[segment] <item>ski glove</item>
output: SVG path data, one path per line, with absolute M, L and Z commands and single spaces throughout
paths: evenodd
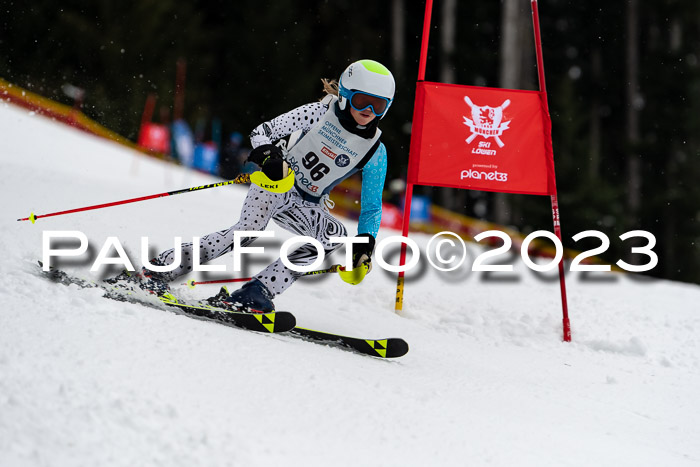
M 256 164 L 262 168 L 262 167 L 266 161 L 276 159 L 283 159 L 283 154 L 281 148 L 273 144 L 263 144 L 251 150 L 247 160 Z
M 366 263 L 369 267 L 367 272 L 371 272 L 371 258 L 375 245 L 376 241 L 374 236 L 368 233 L 356 235 L 356 237 L 367 237 L 369 241 L 366 243 L 362 243 L 353 245 L 353 269 Z
M 342 280 L 353 285 L 358 285 L 371 270 L 371 257 L 375 244 L 375 238 L 370 234 L 366 233 L 357 235 L 357 237 L 367 237 L 369 241 L 368 243 L 357 244 L 353 245 L 353 256 L 352 260 L 353 268 L 350 272 L 343 269 L 339 270 L 338 273 Z
M 283 157 L 282 151 L 278 146 L 271 144 L 264 144 L 252 150 L 247 160 L 257 164 L 268 178 L 273 181 L 278 181 L 283 179 L 288 175 L 289 167 Z

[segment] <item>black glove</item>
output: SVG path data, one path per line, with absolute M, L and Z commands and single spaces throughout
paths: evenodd
M 368 269 L 367 273 L 371 271 L 371 258 L 375 245 L 376 241 L 374 236 L 368 233 L 356 235 L 356 237 L 367 237 L 370 241 L 366 243 L 353 244 L 353 269 L 363 264 L 368 264 Z
M 282 151 L 278 146 L 271 144 L 265 144 L 255 148 L 250 151 L 247 161 L 253 162 L 262 168 L 263 164 L 267 161 L 278 159 L 280 160 L 283 159 L 283 155 Z
M 278 181 L 284 179 L 288 174 L 289 167 L 283 157 L 282 151 L 279 147 L 272 144 L 265 144 L 256 148 L 251 151 L 247 160 L 253 162 L 259 166 L 264 174 L 272 181 Z

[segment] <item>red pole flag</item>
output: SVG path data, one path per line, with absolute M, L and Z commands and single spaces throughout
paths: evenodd
M 408 171 L 402 227 L 402 236 L 408 235 L 413 185 L 438 186 L 509 193 L 550 195 L 555 236 L 561 241 L 561 232 L 551 136 L 551 127 L 545 83 L 537 0 L 531 0 L 539 83 L 540 91 L 513 90 L 424 82 L 432 7 L 432 0 L 426 0 L 426 4 L 408 164 Z M 563 340 L 571 341 L 571 333 L 562 258 L 558 263 L 563 317 Z M 395 311 L 401 311 L 403 306 L 404 272 L 399 272 L 397 282 Z M 401 248 L 400 265 L 405 265 L 406 247 L 405 242 Z
M 411 169 L 408 175 L 408 181 L 415 184 L 511 193 L 546 195 L 553 194 L 555 189 L 552 151 L 545 145 L 547 115 L 544 110 L 540 92 L 489 88 L 426 82 L 418 82 L 417 87 L 417 105 L 422 107 L 415 113 L 420 119 L 414 124 L 421 140 L 411 147 Z

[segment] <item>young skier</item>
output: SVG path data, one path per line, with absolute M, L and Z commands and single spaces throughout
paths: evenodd
M 340 247 L 341 243 L 331 243 L 329 238 L 348 236 L 344 225 L 329 213 L 328 207 L 333 207 L 328 195 L 335 186 L 358 171 L 362 173 L 361 209 L 357 237 L 366 237 L 366 242 L 353 245 L 353 270 L 339 273 L 349 283 L 359 283 L 371 269 L 371 258 L 382 215 L 382 195 L 387 165 L 386 147 L 380 141 L 379 120 L 384 117 L 394 98 L 395 84 L 393 76 L 385 66 L 373 60 L 360 60 L 347 67 L 338 82 L 323 80 L 326 95 L 322 100 L 296 108 L 256 127 L 250 136 L 253 149 L 247 159 L 261 167 L 250 187 L 238 222 L 230 228 L 204 236 L 199 244 L 200 262 L 205 263 L 233 250 L 234 231 L 263 231 L 271 219 L 289 232 L 314 238 L 322 244 L 326 255 Z M 274 310 L 273 298 L 293 284 L 302 274 L 288 268 L 278 259 L 261 271 L 241 288 L 228 295 L 224 289 L 207 301 L 212 305 L 229 309 L 251 309 L 265 312 Z M 192 270 L 193 244 L 182 244 L 180 266 L 169 272 L 146 271 L 141 286 L 160 293 L 168 288 L 164 284 Z M 287 256 L 294 265 L 309 265 L 317 259 L 317 250 L 310 244 L 303 244 Z M 152 263 L 160 266 L 172 264 L 175 258 L 175 250 L 171 249 L 159 254 Z M 274 192 L 261 187 L 290 186 L 287 192 Z M 251 245 L 255 237 L 241 239 L 241 246 Z M 286 137 L 287 141 L 279 145 L 272 143 Z

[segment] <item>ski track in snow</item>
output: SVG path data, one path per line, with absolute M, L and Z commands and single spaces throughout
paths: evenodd
M 135 152 L 0 102 L 0 164 L 2 176 L 0 294 L 4 306 L 0 314 L 0 466 L 272 465 L 444 465 L 681 466 L 700 465 L 700 306 L 700 286 L 607 273 L 586 278 L 569 273 L 567 279 L 574 342 L 561 343 L 561 306 L 557 277 L 548 272 L 540 279 L 519 263 L 508 281 L 489 280 L 472 272 L 438 273 L 430 269 L 407 283 L 402 316 L 393 313 L 395 276 L 376 268 L 364 283 L 353 288 L 331 275 L 304 279 L 276 300 L 277 308 L 294 312 L 301 326 L 369 338 L 404 337 L 412 349 L 400 360 L 382 361 L 280 335 L 261 335 L 192 319 L 169 312 L 103 299 L 99 290 L 55 285 L 40 278 L 36 261 L 42 257 L 42 230 L 81 230 L 89 237 L 93 258 L 108 236 L 117 236 L 136 265 L 140 265 L 140 236 L 150 237 L 152 253 L 171 246 L 175 235 L 186 239 L 229 227 L 236 222 L 246 188 L 226 187 L 110 208 L 19 223 L 17 218 L 211 183 L 213 178 L 141 156 Z M 290 235 L 271 225 L 277 236 L 240 276 L 251 274 L 275 258 L 275 248 Z M 174 282 L 180 296 L 198 299 L 215 294 L 216 286 L 199 286 L 191 290 Z M 68 270 L 94 279 L 89 260 L 63 263 Z M 423 249 L 429 237 L 411 234 Z M 232 267 L 230 254 L 215 261 Z M 379 237 L 398 234 L 383 228 Z M 347 220 L 350 233 L 357 226 Z

